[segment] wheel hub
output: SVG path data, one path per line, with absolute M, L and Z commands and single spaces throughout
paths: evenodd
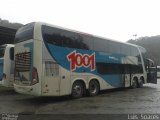
M 73 89 L 73 93 L 77 95 L 80 95 L 82 91 L 82 90 L 80 86 L 76 85 Z

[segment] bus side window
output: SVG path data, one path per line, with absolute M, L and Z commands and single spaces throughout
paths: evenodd
M 14 47 L 11 47 L 10 50 L 10 60 L 14 60 Z

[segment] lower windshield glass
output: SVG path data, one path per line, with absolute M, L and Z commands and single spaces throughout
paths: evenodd
M 27 40 L 32 39 L 33 38 L 34 24 L 36 23 L 30 23 L 26 25 L 25 25 L 19 29 L 18 30 L 15 36 L 15 43 L 21 42 Z
M 5 47 L 0 47 L 0 58 L 3 57 L 4 57 L 5 49 Z

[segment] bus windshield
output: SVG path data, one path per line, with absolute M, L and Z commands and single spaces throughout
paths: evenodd
M 21 42 L 27 40 L 32 39 L 33 38 L 34 24 L 36 23 L 32 23 L 28 24 L 20 28 L 17 32 L 15 36 L 15 43 Z
M 4 57 L 5 49 L 5 47 L 0 47 L 0 58 Z

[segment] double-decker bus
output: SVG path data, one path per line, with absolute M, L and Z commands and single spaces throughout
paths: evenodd
M 7 87 L 13 87 L 14 73 L 14 45 L 12 44 L 3 44 L 5 45 L 1 45 L 0 48 L 0 85 Z
M 47 24 L 46 23 L 34 22 L 25 25 L 18 30 L 15 37 L 15 78 L 14 87 L 17 92 L 21 93 L 34 95 L 39 96 L 57 96 L 70 95 L 74 98 L 79 98 L 87 93 L 91 96 L 97 95 L 101 89 L 102 90 L 116 88 L 130 87 L 134 88 L 138 87 L 142 87 L 144 83 L 147 83 L 147 72 L 145 68 L 146 64 L 145 62 L 146 54 L 146 50 L 142 47 L 135 45 L 124 43 L 119 42 L 109 39 L 107 39 L 88 34 L 75 31 Z M 148 81 L 152 83 L 152 80 Z

